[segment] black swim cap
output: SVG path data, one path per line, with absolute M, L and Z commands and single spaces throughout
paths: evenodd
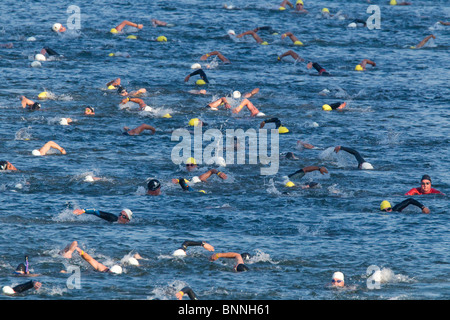
M 149 181 L 147 185 L 148 190 L 153 191 L 157 190 L 161 186 L 159 181 L 155 179 L 153 179 Z
M 119 86 L 117 90 L 118 93 L 120 94 L 126 91 L 126 89 L 124 87 L 120 86 Z
M 33 110 L 37 110 L 41 108 L 41 107 L 40 103 L 37 102 L 35 103 L 31 106 L 32 111 Z
M 8 162 L 6 161 L 0 161 L 0 170 L 7 170 L 7 168 Z
M 246 253 L 241 253 L 241 256 L 243 260 L 248 260 L 252 257 L 251 256 L 249 253 L 245 252 Z
M 239 264 L 238 266 L 237 264 L 236 271 L 239 272 L 248 271 L 249 269 L 248 267 L 243 264 Z
M 421 181 L 424 180 L 429 180 L 431 183 L 431 179 L 429 175 L 423 175 Z
M 16 269 L 16 272 L 21 272 L 25 273 L 26 271 L 26 266 L 22 263 L 20 263 Z

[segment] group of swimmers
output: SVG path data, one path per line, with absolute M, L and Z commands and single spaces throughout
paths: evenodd
M 121 99 L 120 104 L 131 102 L 138 104 L 140 109 L 145 111 L 152 110 L 141 97 L 146 91 L 145 87 L 129 93 L 121 83 L 121 79 L 117 78 L 106 83 L 106 87 L 110 90 L 116 90 Z M 108 267 L 99 262 L 79 247 L 77 241 L 73 241 L 60 253 L 64 258 L 71 259 L 75 251 L 96 270 L 100 272 L 122 273 L 122 267 L 118 265 Z M 95 216 L 111 223 L 116 222 L 120 224 L 128 223 L 132 220 L 133 212 L 125 207 L 118 215 L 92 208 L 74 209 L 73 214 L 78 215 L 86 214 Z M 242 95 L 239 91 L 232 92 L 232 98 L 240 101 L 239 106 L 231 110 L 234 114 L 238 113 L 245 107 L 249 110 L 252 117 L 262 117 L 266 116 L 248 99 L 260 92 L 258 87 Z M 192 178 L 190 182 L 183 177 L 171 180 L 174 184 L 179 184 L 183 191 L 193 191 L 192 184 L 205 182 L 214 174 L 224 181 L 228 175 L 214 168 Z M 223 252 L 212 254 L 209 258 L 210 262 L 223 258 L 234 259 L 235 263 L 233 269 L 238 272 L 249 271 L 249 267 L 244 263 L 252 257 L 249 253 Z M 380 210 L 384 212 L 400 212 L 410 205 L 416 206 L 424 213 L 430 213 L 429 209 L 414 198 L 409 198 L 393 206 L 385 199 L 380 205 Z M 441 194 L 441 192 L 431 187 L 431 179 L 428 175 L 424 175 L 421 180 L 421 186 L 404 193 L 408 196 L 432 194 Z M 289 180 L 285 187 L 294 187 L 293 179 L 299 179 L 309 172 L 317 171 L 321 174 L 328 174 L 327 168 L 316 166 L 306 166 L 289 175 Z M 344 151 L 354 156 L 358 163 L 358 169 L 369 170 L 374 168 L 356 150 L 343 146 L 335 146 L 334 153 Z M 188 246 L 200 246 L 210 252 L 214 251 L 214 247 L 205 241 L 189 241 L 184 242 L 172 255 L 177 256 L 185 256 Z M 183 79 L 186 83 L 191 77 L 198 76 L 197 85 L 204 85 L 210 83 L 207 76 L 200 64 L 196 63 L 190 67 L 194 70 Z M 17 294 L 32 288 L 39 289 L 42 284 L 37 281 L 30 281 L 13 287 L 3 287 L 4 294 Z M 52 149 L 58 150 L 62 154 L 66 154 L 66 150 L 53 141 L 48 141 L 39 149 L 32 150 L 32 154 L 38 156 L 44 156 Z M 260 27 L 237 35 L 232 32 L 228 35 L 240 38 L 249 35 L 253 37 L 258 44 L 267 44 L 256 32 L 271 29 L 270 27 Z M 156 129 L 146 123 L 132 129 L 124 127 L 123 135 L 138 135 L 146 130 L 155 135 Z M 277 117 L 263 120 L 260 124 L 260 128 L 264 128 L 267 124 L 273 123 L 280 134 L 290 132 Z M 147 182 L 147 195 L 157 196 L 161 194 L 161 182 L 156 179 L 152 179 Z M 217 110 L 222 105 L 227 109 L 232 109 L 230 103 L 225 96 L 205 105 L 211 110 Z M 139 30 L 143 28 L 143 24 L 137 24 L 126 20 L 110 30 L 112 34 L 121 33 L 126 26 L 130 26 Z M 34 111 L 41 109 L 41 104 L 21 95 L 21 107 Z M 232 63 L 220 51 L 212 51 L 201 56 L 199 60 L 204 61 L 213 56 L 217 56 L 224 64 Z M 176 293 L 176 298 L 181 300 L 185 295 L 194 300 L 199 299 L 191 288 L 185 287 Z M 30 272 L 27 256 L 26 261 L 17 267 L 15 274 L 23 276 L 36 276 Z M 344 274 L 339 271 L 333 274 L 331 282 L 333 286 L 344 287 Z M 307 65 L 308 69 L 314 68 L 323 77 L 331 74 L 316 62 L 309 61 Z M 329 111 L 343 109 L 346 105 L 345 101 L 323 105 L 323 110 Z M 376 63 L 368 59 L 363 59 L 355 68 L 356 72 L 365 70 L 367 65 L 375 67 Z M 7 171 L 19 171 L 10 161 L 2 160 L 0 164 L 0 170 Z M 291 49 L 278 57 L 278 61 L 288 56 L 292 57 L 295 61 L 305 61 Z M 40 53 L 44 59 L 59 55 L 52 49 L 45 46 Z M 186 162 L 186 171 L 191 172 L 198 169 L 195 158 L 188 158 Z M 282 33 L 282 39 L 288 38 L 296 45 L 302 45 L 301 41 L 291 32 Z M 308 13 L 302 0 L 296 0 L 295 9 L 297 13 Z M 208 125 L 198 118 L 194 118 L 189 122 L 189 126 L 203 126 Z M 57 22 L 51 29 L 55 32 L 65 32 L 66 28 Z M 96 115 L 93 107 L 89 106 L 84 109 L 84 114 L 88 116 Z M 286 10 L 286 6 L 295 8 L 289 1 L 285 0 L 280 4 L 280 10 Z M 428 40 L 435 37 L 431 34 L 414 48 L 422 48 Z M 166 22 L 152 19 L 153 26 L 167 26 Z M 143 258 L 138 254 L 129 259 L 133 264 L 138 265 L 138 260 Z M 65 118 L 61 124 L 68 125 L 73 121 L 69 118 Z M 300 142 L 306 149 L 313 149 L 308 143 Z M 288 152 L 286 158 L 296 158 L 292 152 Z M 314 187 L 318 183 L 310 183 L 301 187 Z M 329 14 L 329 10 L 322 10 L 324 15 Z M 408 5 L 408 3 L 396 3 L 396 5 Z M 196 93 L 205 94 L 204 89 Z

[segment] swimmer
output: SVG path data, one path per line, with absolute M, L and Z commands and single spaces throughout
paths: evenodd
M 224 105 L 226 109 L 230 109 L 231 107 L 231 106 L 227 100 L 227 98 L 226 97 L 222 97 L 206 105 L 206 107 L 211 109 L 214 110 L 218 110 L 218 107 L 222 105 Z
M 84 115 L 95 115 L 95 109 L 92 107 L 89 106 L 85 108 Z
M 345 285 L 344 279 L 344 275 L 343 273 L 338 271 L 339 272 L 335 272 L 332 276 L 331 285 L 335 287 L 344 287 Z
M 187 171 L 193 171 L 197 169 L 197 164 L 196 160 L 192 157 L 191 157 L 187 159 L 185 163 L 185 168 L 186 166 Z
M 40 289 L 42 285 L 40 282 L 31 280 L 27 282 L 13 287 L 7 286 L 3 287 L 3 293 L 10 295 L 12 295 L 25 292 L 26 291 L 33 288 L 36 290 Z
M 225 173 L 213 168 L 202 174 L 198 176 L 194 176 L 189 183 L 193 184 L 203 182 L 207 182 L 207 181 L 212 175 L 216 175 L 223 180 L 225 180 L 228 178 L 226 174 Z M 176 184 L 176 183 L 180 183 L 180 179 L 172 179 L 172 182 Z M 193 166 L 189 166 L 187 170 L 190 171 L 194 171 Z M 183 179 L 184 183 L 185 182 L 187 180 Z M 195 167 L 196 169 L 196 165 L 194 165 Z M 188 166 L 188 164 L 185 165 Z
M 368 59 L 363 59 L 361 63 L 356 66 L 355 69 L 357 71 L 361 71 L 366 70 L 366 65 L 369 64 L 373 66 L 374 68 L 376 65 L 376 63 Z
M 213 51 L 211 52 L 201 56 L 200 60 L 204 61 L 205 60 L 212 56 L 216 56 L 223 62 L 228 64 L 231 63 L 223 54 L 218 51 Z
M 347 26 L 350 27 L 354 27 L 352 28 L 361 27 L 366 27 L 367 25 L 366 21 L 359 19 L 355 19 Z
M 125 26 L 130 26 L 138 29 L 142 29 L 143 27 L 143 25 L 142 24 L 138 24 L 125 20 L 118 25 L 110 30 L 111 33 L 118 33 L 122 31 Z
M 279 10 L 285 10 L 287 5 L 291 8 L 293 8 L 294 7 L 291 2 L 290 2 L 287 0 L 283 0 L 279 7 Z
M 60 125 L 68 125 L 74 121 L 70 118 L 61 118 L 59 122 Z
M 208 79 L 205 73 L 202 69 L 200 64 L 197 63 L 191 66 L 192 69 L 198 69 L 194 71 L 187 76 L 185 77 L 184 82 L 185 82 L 189 81 L 190 77 L 197 75 L 199 75 L 202 81 L 204 82 L 200 82 L 200 80 L 197 81 L 197 84 L 202 84 L 209 83 Z
M 65 155 L 66 153 L 65 149 L 63 148 L 53 141 L 49 141 L 41 148 L 37 150 L 33 150 L 32 154 L 36 156 L 45 156 L 50 149 L 55 149 L 61 152 L 61 154 Z
M 366 162 L 362 156 L 355 150 L 347 147 L 340 146 L 336 146 L 333 151 L 337 153 L 341 150 L 345 151 L 351 154 L 355 157 L 358 162 L 358 168 L 361 169 L 368 170 L 373 169 L 373 167 L 370 163 Z
M 54 25 L 53 23 L 52 29 L 53 31 L 58 33 L 63 32 L 67 31 L 66 30 L 66 29 L 63 25 L 59 23 L 55 23 Z
M 446 26 L 450 26 L 450 22 L 439 21 L 439 23 Z
M 380 205 L 380 210 L 384 212 L 394 212 L 392 211 L 400 212 L 408 206 L 413 205 L 421 209 L 422 213 L 429 214 L 430 212 L 429 208 L 425 207 L 423 204 L 412 198 L 409 198 L 399 203 L 393 207 L 391 205 L 387 200 L 382 201 Z
M 178 300 L 182 300 L 183 296 L 186 294 L 188 295 L 191 300 L 199 300 L 197 296 L 194 292 L 190 287 L 185 287 L 176 293 L 176 297 Z
M 242 38 L 242 37 L 247 35 L 251 35 L 258 44 L 268 44 L 267 42 L 263 41 L 261 37 L 259 37 L 257 33 L 253 30 L 249 30 L 249 31 L 244 32 L 236 36 L 238 38 Z
M 421 187 L 415 188 L 413 188 L 406 193 L 404 194 L 407 195 L 415 195 L 434 194 L 443 194 L 443 193 L 431 187 L 431 179 L 429 175 L 423 175 L 421 181 Z
M 32 274 L 29 269 L 29 267 L 28 256 L 25 256 L 25 263 L 20 263 L 14 272 L 15 275 L 24 276 L 31 276 L 29 277 L 37 276 L 37 274 Z
M 195 126 L 193 127 L 202 126 L 200 127 L 205 126 L 209 125 L 207 123 L 203 121 L 198 118 L 193 118 L 192 120 L 191 118 L 188 124 L 190 126 Z
M 329 104 L 324 104 L 322 107 L 323 110 L 326 111 L 337 110 L 341 110 L 346 107 L 346 102 L 339 102 L 335 103 Z
M 206 242 L 204 241 L 193 241 L 187 240 L 182 243 L 181 247 L 174 251 L 173 254 L 175 256 L 186 256 L 186 252 L 188 247 L 191 246 L 200 246 L 209 251 L 214 251 L 214 247 Z
M 8 170 L 13 171 L 17 171 L 17 168 L 8 161 L 0 161 L 0 171 L 6 171 Z
M 300 151 L 303 148 L 309 149 L 313 149 L 316 148 L 312 145 L 308 143 L 304 142 L 300 140 L 298 140 L 297 143 L 297 147 Z
M 189 90 L 188 92 L 192 94 L 201 94 L 206 95 L 207 93 L 208 92 L 204 89 L 199 89 L 201 90 Z
M 24 96 L 20 96 L 22 108 L 26 108 L 30 110 L 38 110 L 41 108 L 41 104 L 37 102 L 35 102 L 29 99 Z
M 147 194 L 156 196 L 161 194 L 161 183 L 156 179 L 151 179 L 147 184 Z
M 426 37 L 418 44 L 419 45 L 413 46 L 410 48 L 418 49 L 424 47 L 426 44 L 431 38 L 435 39 L 437 38 L 433 35 L 430 35 Z
M 286 184 L 287 187 L 292 187 L 296 185 L 290 181 L 292 178 L 297 179 L 299 179 L 303 177 L 307 173 L 315 171 L 318 171 L 323 175 L 327 173 L 328 173 L 328 171 L 325 167 L 313 166 L 308 166 L 301 169 L 300 169 L 293 173 L 288 175 L 289 180 Z
M 277 31 L 271 27 L 269 26 L 265 26 L 261 27 L 258 27 L 253 30 L 255 33 L 259 31 L 268 31 L 266 32 L 276 35 L 274 34 L 278 34 L 278 31 Z
M 178 178 L 180 179 L 176 179 L 181 187 L 184 191 L 193 191 L 195 190 L 186 183 L 188 182 L 187 180 L 183 178 Z M 207 193 L 203 190 L 199 190 L 198 192 Z
M 93 209 L 75 209 L 72 214 L 79 215 L 80 215 L 84 213 L 94 215 L 102 219 L 112 223 L 114 222 L 118 222 L 120 224 L 125 224 L 131 221 L 133 213 L 130 209 L 123 209 L 120 214 L 119 216 L 92 208 Z
M 287 32 L 281 35 L 281 39 L 286 39 L 284 38 L 288 37 L 290 38 L 294 45 L 303 45 L 303 44 L 295 35 L 294 36 L 292 32 Z
M 331 74 L 329 73 L 316 62 L 309 62 L 307 65 L 307 69 L 309 69 L 313 68 L 317 70 L 319 74 L 319 76 L 327 76 Z
M 295 12 L 298 13 L 308 13 L 308 11 L 304 8 L 304 4 L 302 0 L 297 0 L 296 3 L 295 8 Z
M 209 260 L 213 262 L 214 261 L 218 260 L 220 258 L 234 258 L 236 263 L 235 262 L 234 270 L 238 272 L 248 271 L 250 269 L 244 264 L 244 260 L 241 254 L 233 252 L 228 252 L 226 253 L 217 253 L 211 256 Z
M 122 272 L 122 267 L 118 265 L 115 265 L 110 268 L 109 268 L 97 261 L 88 254 L 78 247 L 78 245 L 77 241 L 74 241 L 66 247 L 62 253 L 63 257 L 68 259 L 72 258 L 73 252 L 77 251 L 83 259 L 89 263 L 96 271 L 108 273 L 121 274 Z
M 234 114 L 238 114 L 242 109 L 245 105 L 251 113 L 252 118 L 253 117 L 256 116 L 261 115 L 260 111 L 254 106 L 252 102 L 246 98 L 240 102 L 239 106 L 233 109 L 232 111 Z
M 106 85 L 107 88 L 111 90 L 115 89 L 119 89 L 118 88 L 121 84 L 121 80 L 120 78 L 116 78 L 116 79 L 109 81 Z
M 297 53 L 291 50 L 288 50 L 288 51 L 277 57 L 278 61 L 281 61 L 281 59 L 287 56 L 289 56 L 293 58 L 296 62 L 303 62 L 304 60 L 304 59 L 300 57 Z
M 41 51 L 40 53 L 46 57 L 46 59 L 49 59 L 53 57 L 58 57 L 62 56 L 52 49 L 47 47 L 44 47 Z
M 121 96 L 139 96 L 146 93 L 147 92 L 145 88 L 142 88 L 135 91 L 133 91 L 129 93 L 127 91 L 123 86 L 119 86 L 117 89 L 118 94 Z
M 152 134 L 155 134 L 156 130 L 155 128 L 147 124 L 143 124 L 131 130 L 130 129 L 129 127 L 125 127 L 122 129 L 126 130 L 122 133 L 125 135 L 138 135 L 145 130 L 153 131 L 152 132 Z
M 167 23 L 166 22 L 155 19 L 151 19 L 151 20 L 153 27 L 162 26 L 167 26 Z
M 125 104 L 129 102 L 133 102 L 138 104 L 141 111 L 148 111 L 152 110 L 152 108 L 146 104 L 143 100 L 139 98 L 128 97 L 124 99 L 120 102 L 121 105 Z
M 405 2 L 397 3 L 397 1 L 395 0 L 390 0 L 390 5 L 410 5 L 413 3 L 409 2 Z
M 278 132 L 282 134 L 287 133 L 290 131 L 285 127 L 282 125 L 281 121 L 277 118 L 271 118 L 266 120 L 265 120 L 260 123 L 260 129 L 264 128 L 266 124 L 270 123 L 274 123 L 275 125 L 275 129 L 278 129 Z

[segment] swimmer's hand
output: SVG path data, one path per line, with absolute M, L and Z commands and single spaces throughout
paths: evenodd
M 178 300 L 182 300 L 182 298 L 184 294 L 182 291 L 180 291 L 176 293 L 176 297 Z
M 319 170 L 322 175 L 326 173 L 328 173 L 327 169 L 324 167 L 320 167 Z
M 216 261 L 218 259 L 218 255 L 216 254 L 212 255 L 209 259 L 211 261 Z
M 340 150 L 341 146 L 337 146 L 334 148 L 334 152 L 338 153 Z
M 423 214 L 424 213 L 427 214 L 431 213 L 430 212 L 429 208 L 425 207 L 422 209 Z
M 66 153 L 65 149 L 63 147 L 62 149 L 61 147 L 60 152 L 65 155 Z
M 190 75 L 189 75 L 185 77 L 184 82 L 186 82 L 190 79 Z
M 86 212 L 85 211 L 84 209 L 76 209 L 72 212 L 76 215 L 80 215 Z
M 205 242 L 205 243 L 202 244 L 202 245 L 206 250 L 210 251 L 214 251 L 214 247 L 211 245 Z

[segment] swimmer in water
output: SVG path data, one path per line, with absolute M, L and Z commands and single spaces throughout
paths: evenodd
M 182 243 L 181 247 L 174 251 L 173 254 L 175 256 L 186 256 L 186 252 L 188 247 L 193 246 L 200 246 L 209 251 L 214 251 L 214 247 L 206 242 L 204 241 L 195 241 L 187 240 Z
M 7 43 L 5 44 L 0 44 L 1 49 L 2 48 L 6 48 L 10 49 L 14 47 L 13 44 L 14 43 Z
M 286 6 L 289 6 L 290 8 L 294 8 L 294 7 L 291 2 L 290 2 L 287 0 L 283 0 L 278 9 L 282 11 L 286 9 Z
M 417 49 L 424 47 L 431 38 L 435 39 L 437 38 L 433 35 L 428 35 L 430 36 L 425 37 L 420 43 L 415 46 L 413 46 L 410 48 Z
M 325 167 L 313 166 L 308 166 L 301 169 L 300 169 L 293 173 L 288 175 L 289 180 L 286 184 L 287 187 L 293 187 L 296 185 L 290 180 L 295 179 L 299 179 L 303 177 L 307 173 L 315 171 L 318 171 L 323 175 L 328 173 L 328 171 Z
M 59 57 L 63 56 L 57 53 L 57 52 L 52 49 L 48 47 L 44 47 L 41 51 L 40 53 L 45 56 L 47 60 L 52 58 L 55 57 Z
M 126 127 L 122 128 L 126 131 L 123 132 L 123 135 L 138 135 L 145 130 L 148 130 L 152 132 L 152 134 L 155 134 L 156 130 L 154 127 L 147 124 L 143 124 L 133 129 L 128 128 L 130 127 Z
M 27 98 L 24 96 L 20 96 L 22 108 L 26 108 L 30 110 L 38 110 L 41 108 L 41 104 L 37 102 L 34 102 L 34 101 Z
M 92 107 L 89 106 L 85 108 L 84 115 L 95 115 L 95 109 Z
M 232 113 L 237 114 L 241 111 L 244 106 L 247 107 L 250 112 L 252 117 L 263 115 L 253 104 L 251 101 L 246 98 L 244 98 L 240 103 L 238 107 L 234 108 L 232 111 Z
M 280 134 L 288 133 L 289 131 L 286 127 L 282 125 L 281 121 L 277 118 L 272 118 L 265 120 L 260 123 L 260 129 L 264 128 L 266 124 L 270 123 L 274 123 L 275 125 L 275 129 L 277 129 Z
M 307 69 L 309 69 L 313 68 L 317 70 L 320 77 L 321 76 L 329 76 L 330 74 L 316 62 L 308 62 L 307 67 Z
M 402 6 L 406 5 L 410 5 L 413 3 L 409 2 L 405 2 L 397 3 L 397 1 L 395 0 L 390 0 L 390 5 L 404 5 Z
M 230 109 L 231 107 L 231 106 L 228 101 L 226 97 L 222 97 L 206 105 L 206 108 L 209 108 L 213 110 L 218 110 L 218 108 L 219 106 L 224 105 L 226 109 Z
M 106 85 L 107 88 L 111 90 L 115 89 L 119 89 L 118 88 L 121 84 L 121 80 L 120 78 L 116 78 L 116 79 L 109 81 Z
M 304 60 L 304 59 L 300 57 L 297 53 L 292 50 L 289 50 L 277 57 L 278 61 L 281 61 L 281 59 L 287 56 L 289 56 L 293 58 L 296 62 L 303 62 Z
M 168 25 L 167 22 L 166 22 L 159 20 L 155 19 L 151 19 L 151 20 L 153 27 L 157 27 L 159 26 L 163 27 Z
M 118 25 L 110 30 L 111 33 L 117 33 L 122 32 L 123 28 L 126 26 L 130 26 L 138 29 L 142 29 L 143 27 L 143 25 L 142 24 L 138 24 L 125 20 Z
M 45 156 L 50 149 L 55 149 L 61 152 L 61 154 L 65 155 L 66 153 L 65 149 L 63 148 L 53 141 L 50 141 L 45 144 L 44 145 L 42 148 L 38 149 L 32 151 L 32 154 L 36 156 Z
M 276 35 L 278 34 L 278 31 L 274 29 L 270 26 L 265 26 L 261 27 L 258 27 L 253 30 L 255 33 L 259 31 L 266 31 L 271 34 Z
M 139 105 L 140 110 L 143 111 L 151 111 L 152 109 L 151 107 L 146 104 L 143 100 L 139 98 L 127 97 L 128 98 L 124 98 L 120 103 L 120 105 L 123 105 L 129 102 L 133 102 Z
M 446 26 L 450 26 L 450 22 L 439 21 L 439 23 Z
M 251 35 L 258 44 L 260 44 L 264 45 L 268 44 L 265 40 L 264 42 L 260 36 L 253 30 L 249 30 L 249 31 L 244 32 L 236 36 L 238 38 L 242 38 L 242 37 L 247 35 Z
M 223 54 L 218 51 L 213 51 L 211 52 L 201 56 L 200 60 L 204 61 L 205 60 L 212 56 L 216 56 L 223 62 L 227 64 L 231 63 L 228 58 L 226 58 Z
M 63 25 L 59 23 L 54 23 L 52 27 L 52 31 L 56 32 L 57 33 L 65 32 L 66 30 L 66 29 Z
M 198 126 L 202 127 L 203 126 L 207 126 L 208 124 L 200 119 L 198 118 L 192 118 L 194 119 L 190 119 L 190 121 L 188 123 L 189 126 L 197 127 Z
M 323 110 L 326 111 L 337 110 L 341 110 L 346 107 L 346 102 L 339 102 L 335 103 L 329 104 L 324 104 L 322 107 Z
M 244 263 L 244 259 L 241 254 L 233 252 L 228 252 L 224 253 L 217 253 L 212 255 L 209 260 L 213 262 L 214 261 L 218 260 L 220 258 L 234 258 L 235 260 L 234 270 L 238 272 L 248 271 L 249 269 Z
M 93 258 L 88 254 L 78 247 L 78 245 L 77 241 L 74 241 L 66 247 L 63 251 L 62 253 L 63 257 L 68 259 L 72 258 L 73 252 L 77 251 L 83 259 L 89 263 L 96 271 L 103 272 L 118 274 L 121 274 L 123 270 L 121 266 L 117 265 L 115 265 L 110 268 L 107 267 L 99 262 Z
M 413 205 L 421 209 L 422 213 L 429 214 L 430 212 L 429 208 L 425 207 L 423 204 L 412 198 L 409 198 L 397 204 L 393 207 L 391 205 L 387 200 L 382 201 L 380 205 L 380 210 L 384 212 L 391 212 L 395 211 L 396 212 L 400 212 L 408 206 Z
M 123 209 L 118 217 L 117 215 L 111 213 L 100 211 L 96 209 L 92 208 L 93 209 L 74 209 L 73 214 L 77 215 L 86 214 L 90 214 L 112 223 L 114 222 L 118 222 L 120 224 L 125 224 L 130 222 L 132 218 L 133 212 L 129 209 Z
M 10 295 L 14 295 L 20 293 L 22 293 L 30 289 L 35 288 L 33 289 L 38 290 L 41 288 L 42 284 L 40 282 L 31 280 L 27 282 L 13 287 L 7 286 L 3 287 L 3 293 Z
M 421 181 L 421 187 L 415 188 L 413 188 L 406 193 L 404 194 L 409 196 L 414 195 L 437 194 L 443 194 L 443 193 L 436 189 L 432 188 L 431 181 L 431 179 L 429 175 L 423 175 Z
M 6 171 L 8 170 L 13 171 L 17 171 L 17 168 L 8 161 L 0 161 L 0 171 Z
M 294 45 L 303 45 L 303 44 L 295 35 L 294 36 L 292 32 L 286 32 L 281 35 L 281 39 L 286 39 L 284 38 L 289 37 L 291 41 L 292 41 Z
M 355 68 L 356 71 L 361 71 L 366 70 L 366 65 L 369 64 L 373 66 L 374 68 L 376 65 L 376 63 L 368 59 L 363 59 L 361 63 L 358 64 Z
M 184 295 L 187 294 L 191 301 L 192 300 L 199 300 L 197 296 L 191 288 L 186 286 L 176 293 L 176 297 L 178 300 L 182 300 Z
M 358 163 L 358 167 L 359 169 L 368 170 L 373 169 L 373 167 L 370 163 L 366 162 L 362 156 L 356 150 L 346 147 L 341 146 L 337 146 L 334 148 L 334 152 L 338 153 L 341 150 L 345 151 L 353 155 L 356 159 Z
M 150 195 L 156 196 L 161 194 L 161 182 L 156 179 L 151 179 L 147 184 L 147 194 Z
M 197 69 L 185 77 L 184 82 L 185 82 L 189 81 L 190 77 L 197 75 L 199 75 L 201 79 L 201 80 L 197 80 L 197 84 L 202 84 L 209 83 L 208 79 L 200 64 L 196 63 L 191 66 L 192 69 Z M 201 82 L 202 79 L 203 82 Z
M 15 275 L 24 276 L 28 276 L 33 277 L 38 275 L 36 274 L 32 274 L 29 269 L 29 265 L 28 256 L 25 256 L 25 263 L 20 263 L 14 272 Z
M 339 272 L 335 272 L 332 276 L 331 285 L 334 287 L 344 287 L 345 285 L 344 279 L 344 275 L 343 273 L 338 271 Z
M 304 4 L 302 0 L 297 0 L 296 3 L 295 7 L 295 11 L 293 12 L 298 13 L 308 13 L 308 11 L 304 8 Z
M 147 92 L 145 88 L 141 88 L 135 91 L 133 91 L 129 93 L 128 92 L 123 86 L 119 86 L 117 90 L 118 94 L 121 96 L 134 96 L 132 97 L 140 96 L 143 94 L 145 94 Z

